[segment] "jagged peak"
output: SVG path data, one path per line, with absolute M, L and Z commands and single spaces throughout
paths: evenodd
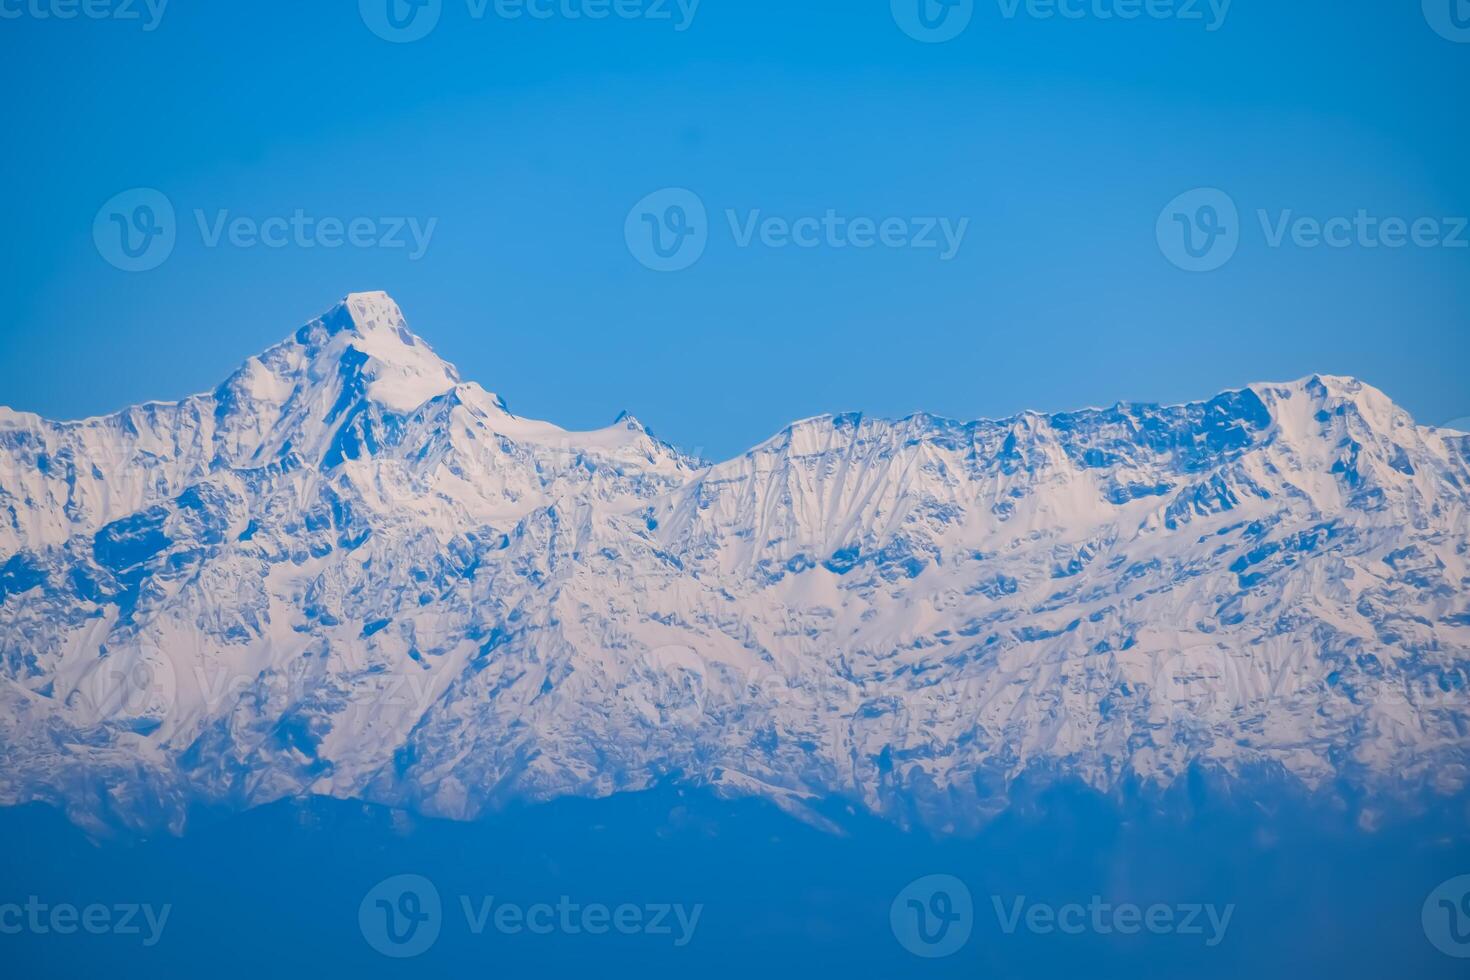
M 646 426 L 628 410 L 624 409 L 619 412 L 613 421 L 613 426 L 623 426 L 630 430 L 635 430 L 641 432 L 647 432 Z
M 347 308 L 352 314 L 356 322 L 366 329 L 372 328 L 378 321 L 396 327 L 402 325 L 404 319 L 400 307 L 385 290 L 349 292 L 340 302 L 339 306 Z
M 471 383 L 463 382 L 453 366 L 439 357 L 428 343 L 410 330 L 400 306 L 386 291 L 352 291 L 285 341 L 250 359 L 216 391 L 196 398 L 220 397 L 232 389 L 252 399 L 285 404 L 299 385 L 312 386 L 347 372 L 360 379 L 361 395 L 387 409 L 404 415 L 442 397 L 461 398 L 482 412 L 520 422 L 501 399 Z M 1007 417 L 960 420 L 922 411 L 894 420 L 854 412 L 816 415 L 793 422 L 751 449 L 749 455 L 784 450 L 796 442 L 848 437 L 872 427 L 922 435 L 923 431 L 993 429 L 1040 437 L 1053 433 L 1058 421 L 1092 414 L 1197 408 L 1248 395 L 1260 400 L 1276 423 L 1296 416 L 1308 405 L 1330 408 L 1350 403 L 1376 428 L 1397 426 L 1410 418 L 1385 393 L 1353 376 L 1314 374 L 1290 382 L 1260 382 L 1225 391 L 1209 400 L 1178 404 L 1119 402 L 1111 408 L 1086 408 L 1063 412 L 1022 411 Z M 76 423 L 50 423 L 27 413 L 0 410 L 0 428 L 18 428 L 43 424 L 85 424 L 99 420 L 90 418 Z M 641 421 L 624 410 L 608 428 L 653 435 Z M 536 423 L 536 431 L 562 431 L 548 423 Z M 135 406 L 105 418 L 123 417 L 143 406 Z
M 1292 381 L 1280 382 L 1265 381 L 1252 383 L 1234 391 L 1239 392 L 1251 391 L 1263 398 L 1268 394 L 1274 397 L 1291 397 L 1299 392 L 1315 399 L 1336 399 L 1358 401 L 1392 401 L 1383 391 L 1354 376 L 1314 373 Z
M 298 330 L 291 341 L 304 348 L 311 362 L 309 374 L 315 380 L 348 370 L 361 373 L 367 382 L 366 394 L 371 400 L 397 412 L 410 412 L 432 399 L 455 389 L 461 381 L 454 367 L 440 358 L 426 342 L 410 331 L 398 304 L 385 292 L 350 293 L 333 308 Z M 279 347 L 261 356 L 263 361 L 278 353 Z
M 1356 377 L 1324 374 L 1314 374 L 1292 382 L 1251 384 L 1244 389 L 1260 398 L 1276 424 L 1286 430 L 1312 431 L 1321 419 L 1349 411 L 1372 429 L 1385 434 L 1399 428 L 1416 426 L 1415 419 L 1382 391 Z

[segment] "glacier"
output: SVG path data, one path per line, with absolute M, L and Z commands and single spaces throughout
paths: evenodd
M 902 823 L 963 832 L 1002 812 L 1018 779 L 1074 779 L 1102 791 L 1171 785 L 1195 771 L 1383 802 L 1465 790 L 1470 748 L 1470 435 L 1421 425 L 1370 384 L 1332 375 L 1253 385 L 1179 407 L 1137 404 L 964 423 L 922 414 L 891 422 L 852 414 L 802 419 L 738 458 L 712 465 L 665 444 L 631 416 L 589 433 L 526 419 L 437 357 L 385 293 L 357 293 L 244 365 L 213 392 L 68 423 L 0 408 L 0 805 L 50 802 L 84 825 L 182 829 L 193 806 L 239 809 L 315 794 L 465 820 L 512 802 L 622 793 L 673 779 L 728 795 L 761 797 L 818 822 L 814 802 L 836 798 Z

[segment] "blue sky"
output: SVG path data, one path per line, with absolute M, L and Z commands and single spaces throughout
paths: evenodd
M 965 30 L 942 44 L 915 40 L 909 0 L 710 1 L 618 0 L 628 17 L 576 18 L 599 0 L 536 0 L 545 18 L 467 0 L 443 0 L 432 32 L 398 44 L 371 31 L 375 2 L 209 4 L 172 0 L 155 21 L 142 0 L 112 16 L 59 19 L 67 0 L 0 0 L 1 159 L 8 220 L 0 234 L 0 404 L 71 418 L 208 389 L 238 364 L 351 290 L 388 289 L 420 335 L 519 413 L 592 428 L 626 408 L 680 447 L 731 456 L 796 418 L 833 410 L 899 415 L 921 409 L 966 418 L 1130 400 L 1187 400 L 1247 382 L 1323 372 L 1362 375 L 1429 423 L 1469 415 L 1470 246 L 1458 219 L 1470 214 L 1470 37 L 1450 17 L 1452 0 L 1395 3 L 1237 0 L 1224 12 L 1202 0 L 1152 0 L 1165 16 L 1121 19 L 1131 0 L 1063 0 L 1074 17 L 1047 16 L 1046 0 L 975 0 Z M 128 273 L 110 264 L 93 231 L 105 202 L 136 188 L 156 188 L 175 211 L 173 251 L 154 269 Z M 665 188 L 686 188 L 706 211 L 699 260 L 676 272 L 647 269 L 626 234 L 634 204 Z M 1239 213 L 1211 272 L 1184 271 L 1169 228 L 1208 230 L 1195 188 L 1219 189 Z M 222 216 L 256 226 L 300 214 L 318 230 L 277 248 L 208 234 Z M 423 249 L 379 247 L 398 218 L 433 227 Z M 812 230 L 830 213 L 848 230 L 891 222 L 891 245 Z M 954 254 L 913 245 L 942 220 L 965 231 Z M 361 246 L 324 247 L 330 222 L 362 224 Z M 804 225 L 813 247 L 791 245 L 769 218 Z M 1336 248 L 1319 242 L 1302 218 L 1335 225 Z M 1418 231 L 1388 248 L 1388 219 Z

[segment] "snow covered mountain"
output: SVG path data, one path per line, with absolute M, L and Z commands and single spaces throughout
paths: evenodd
M 737 459 L 711 466 L 679 454 L 630 418 L 588 434 L 524 419 L 437 358 L 384 293 L 355 294 L 203 395 L 71 423 L 0 411 L 0 804 L 52 800 L 83 821 L 178 827 L 191 804 L 246 807 L 296 794 L 329 794 L 463 818 L 514 799 L 610 794 L 674 777 L 790 806 L 833 795 L 942 830 L 972 827 L 1003 806 L 1014 779 L 1035 774 L 1073 776 L 1101 788 L 1169 784 L 1192 767 L 1371 794 L 1460 791 L 1470 777 L 1470 435 L 1420 426 L 1375 388 L 1336 376 L 1255 386 L 1182 407 L 1136 405 L 965 423 L 920 415 L 894 422 L 847 415 L 802 420 Z

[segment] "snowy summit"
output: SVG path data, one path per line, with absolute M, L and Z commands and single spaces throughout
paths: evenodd
M 329 794 L 466 819 L 512 799 L 615 794 L 673 776 L 798 810 L 830 796 L 943 830 L 974 827 L 1002 808 L 1018 777 L 1075 778 L 1106 792 L 1127 784 L 1165 787 L 1192 770 L 1366 795 L 1458 791 L 1465 785 L 1470 708 L 1470 436 L 1420 426 L 1378 390 L 1349 378 L 1254 385 L 1183 406 L 1136 405 L 963 423 L 921 415 L 895 422 L 842 414 L 800 421 L 738 458 L 710 467 L 657 440 L 632 418 L 583 434 L 521 417 L 434 355 L 384 293 L 357 294 L 244 365 L 213 392 L 71 423 L 0 409 L 0 697 L 0 803 L 51 800 L 83 821 L 178 827 L 193 803 L 245 808 L 295 794 Z

